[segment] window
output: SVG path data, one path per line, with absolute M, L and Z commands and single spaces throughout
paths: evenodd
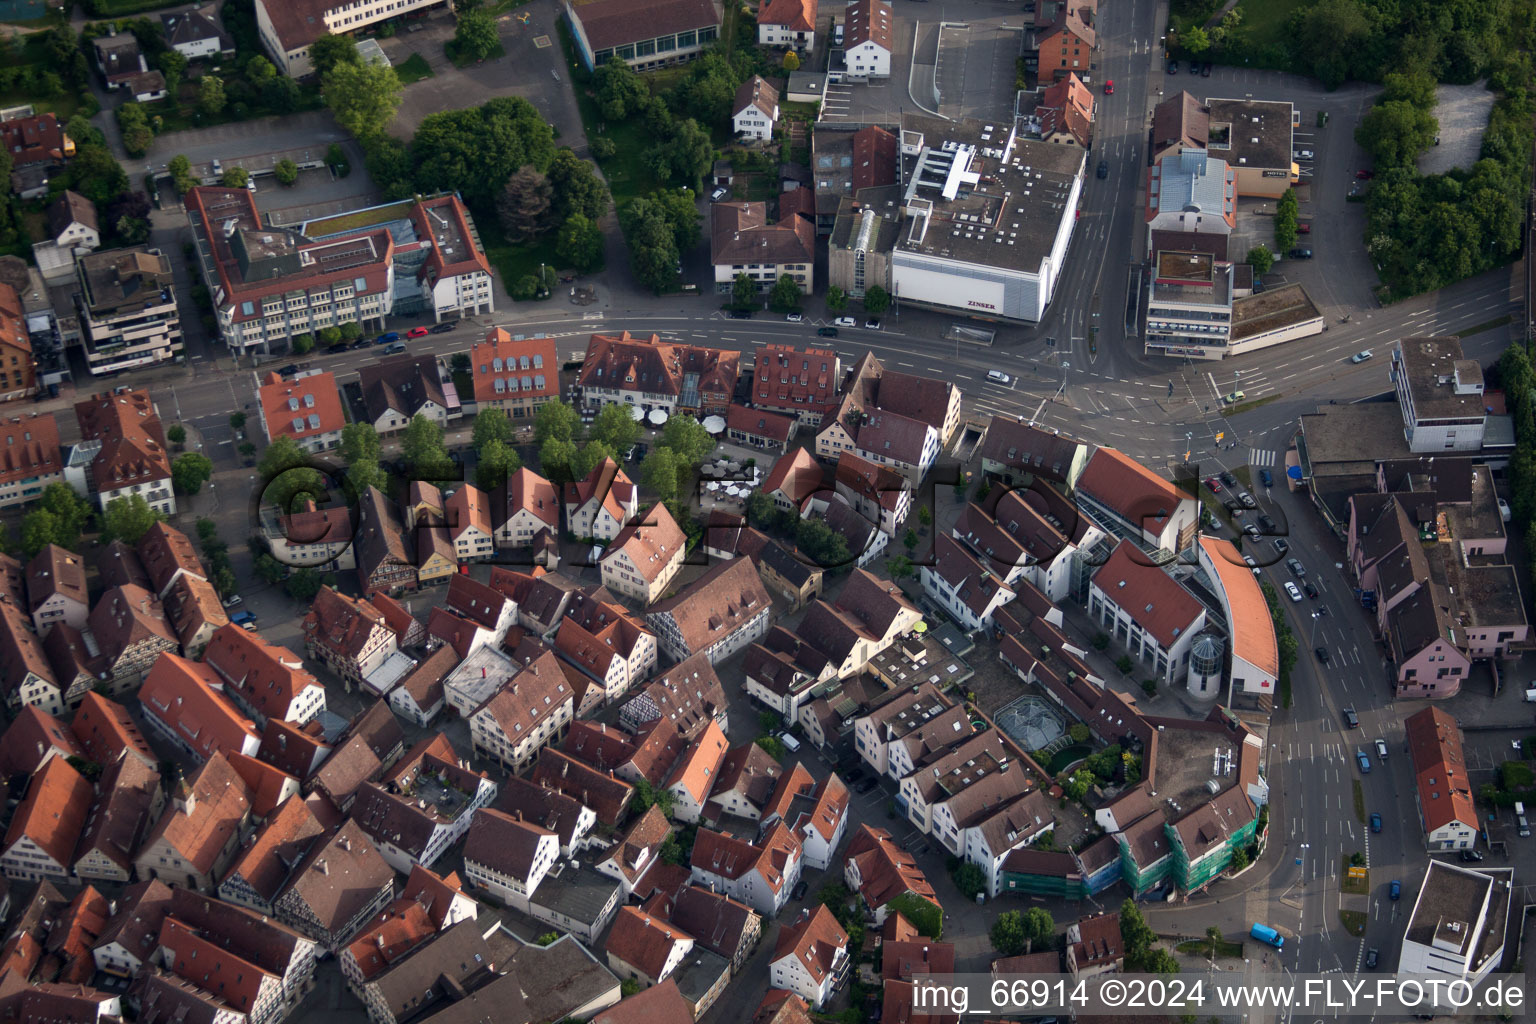
M 361 294 L 367 292 L 367 283 L 366 279 L 362 277 L 354 278 L 354 289 L 357 294 Z

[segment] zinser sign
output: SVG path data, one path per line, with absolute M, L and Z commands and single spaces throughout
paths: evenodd
M 967 307 L 987 309 L 994 311 L 997 309 L 996 305 L 976 300 L 967 300 Z

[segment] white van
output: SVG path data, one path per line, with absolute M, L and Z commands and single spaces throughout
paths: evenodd
M 785 748 L 792 752 L 797 752 L 802 744 L 792 735 L 786 731 L 779 734 L 778 738 Z

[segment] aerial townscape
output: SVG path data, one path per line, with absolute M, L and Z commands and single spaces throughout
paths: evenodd
M 0 550 L 0 1024 L 960 1024 L 961 1014 L 922 1001 L 922 985 L 954 977 L 1433 975 L 1476 982 L 1521 969 L 1535 853 L 1536 262 L 1531 261 L 1536 0 L 198 0 L 0 0 Z

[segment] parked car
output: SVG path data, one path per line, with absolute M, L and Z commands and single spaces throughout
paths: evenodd
M 1351 358 L 1351 362 L 1357 364 L 1365 362 L 1373 357 L 1373 352 L 1369 348 L 1356 353 Z
M 1313 255 L 1311 248 L 1300 247 L 1290 250 L 1289 255 L 1291 259 L 1311 259 Z
M 881 321 L 877 318 L 870 318 L 865 321 L 864 328 L 871 330 L 881 330 Z
M 851 786 L 862 780 L 866 776 L 863 768 L 856 765 L 845 771 L 839 771 L 840 778 L 846 786 Z
M 729 311 L 729 317 L 733 319 L 752 319 L 752 310 L 734 309 Z
M 1370 828 L 1372 833 L 1381 833 L 1383 825 L 1381 815 L 1373 812 L 1370 816 Z
M 348 348 L 354 350 L 371 347 L 373 343 L 370 339 L 364 338 L 360 338 L 353 342 Z
M 457 322 L 451 321 L 437 324 L 428 329 L 428 334 L 438 334 L 451 332 L 457 328 Z
M 838 327 L 846 327 L 851 328 L 857 326 L 857 322 L 854 317 L 842 316 L 834 319 L 834 325 Z
M 798 323 L 803 321 L 803 314 L 796 312 L 786 314 L 786 321 Z
M 1402 890 L 1400 880 L 1394 879 L 1389 883 L 1389 898 L 1395 901 L 1400 899 Z
M 1311 230 L 1311 222 L 1300 222 L 1297 226 L 1297 230 L 1299 234 L 1310 234 Z
M 300 368 L 297 364 L 289 364 L 278 370 L 279 376 L 286 377 L 293 376 L 299 372 Z
M 1223 490 L 1221 482 L 1215 477 L 1205 478 L 1204 482 L 1213 494 L 1220 494 Z
M 1370 180 L 1374 178 L 1374 171 L 1367 169 L 1361 169 L 1356 171 L 1356 178 L 1362 180 Z
M 1219 473 L 1219 479 L 1229 487 L 1235 487 L 1238 481 L 1234 474 L 1229 471 L 1223 471 Z
M 1287 567 L 1291 573 L 1299 578 L 1306 576 L 1306 570 L 1303 564 L 1297 559 L 1293 557 L 1288 559 L 1286 563 Z
M 1388 749 L 1384 739 L 1378 738 L 1375 742 L 1375 747 L 1377 752 L 1378 758 L 1384 761 L 1388 758 Z
M 1330 663 L 1330 654 L 1327 648 L 1323 646 L 1317 646 L 1314 651 L 1316 658 L 1321 664 L 1326 665 Z
M 386 332 L 376 337 L 375 342 L 376 345 L 385 345 L 399 341 L 400 337 L 399 332 Z
M 715 202 L 719 201 L 729 194 L 727 189 L 724 187 L 718 187 L 710 194 L 711 201 Z
M 822 327 L 817 330 L 818 336 L 836 338 L 839 333 L 837 327 Z
M 1213 62 L 1207 61 L 1201 66 L 1201 73 L 1202 77 L 1210 77 L 1214 66 Z
M 1276 531 L 1277 525 L 1273 517 L 1267 514 L 1261 514 L 1258 518 L 1258 524 L 1263 531 L 1267 533 L 1272 533 Z
M 1239 500 L 1245 508 L 1252 509 L 1257 508 L 1256 500 L 1249 492 L 1241 492 L 1238 496 Z
M 1179 68 L 1179 62 L 1176 60 L 1169 60 L 1167 67 L 1167 74 L 1172 75 L 1178 74 Z
M 1293 152 L 1297 159 L 1310 161 L 1314 159 L 1314 152 L 1310 149 L 1298 149 Z
M 1114 92 L 1114 83 L 1113 79 L 1107 79 L 1104 84 L 1103 91 L 1105 95 L 1112 95 Z
M 861 795 L 866 794 L 878 786 L 878 777 L 870 777 L 857 784 L 854 788 L 854 792 Z
M 1293 602 L 1300 603 L 1303 599 L 1302 593 L 1293 581 L 1285 581 L 1284 588 L 1287 594 Z
M 1261 540 L 1262 534 L 1256 525 L 1249 523 L 1243 525 L 1242 530 L 1243 534 L 1255 541 Z
M 1003 371 L 995 370 L 988 371 L 988 380 L 995 383 L 1007 386 L 1012 384 L 1013 380 L 1011 376 Z
M 1459 859 L 1464 863 L 1474 863 L 1483 861 L 1485 858 L 1483 852 L 1473 849 L 1466 849 L 1459 852 Z
M 1258 564 L 1251 555 L 1244 554 L 1242 557 L 1246 566 L 1257 573 L 1260 570 Z
M 235 594 L 223 600 L 222 605 L 226 608 L 232 608 L 242 604 L 244 600 L 240 594 Z
M 1106 160 L 1100 160 L 1097 166 L 1096 173 L 1096 177 L 1100 179 L 1106 179 L 1108 174 L 1109 168 L 1108 164 Z
M 1273 486 L 1273 477 L 1271 471 L 1267 469 L 1260 469 L 1259 474 L 1261 482 L 1264 487 L 1268 488 Z
M 804 880 L 798 882 L 792 891 L 792 899 L 798 901 L 804 899 L 808 891 L 808 882 Z
M 407 333 L 407 338 L 418 338 L 427 336 L 430 332 L 429 328 L 423 326 L 419 326 L 410 329 Z

